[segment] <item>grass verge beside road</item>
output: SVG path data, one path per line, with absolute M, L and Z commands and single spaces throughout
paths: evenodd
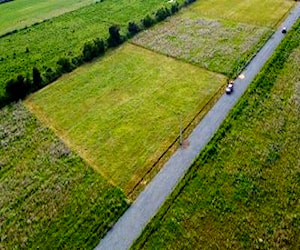
M 300 227 L 299 219 L 300 213 L 299 199 L 300 193 L 299 162 L 300 98 L 299 85 L 300 31 L 299 20 L 282 43 L 254 81 L 248 91 L 233 110 L 212 140 L 198 158 L 189 171 L 159 212 L 146 228 L 142 235 L 134 245 L 133 249 L 193 249 L 201 246 L 202 249 L 221 248 L 248 249 L 256 248 L 265 249 L 282 249 L 287 248 L 298 249 L 300 245 L 298 234 Z
M 226 82 L 225 77 L 173 59 L 149 51 L 130 44 L 126 44 L 92 64 L 84 66 L 31 96 L 26 102 L 32 111 L 49 126 L 56 130 L 62 138 L 96 169 L 119 186 L 130 192 L 132 188 L 149 169 L 179 134 L 181 116 L 183 128 Z
M 21 103 L 5 106 L 0 111 L 0 238 L 0 249 L 7 249 L 23 248 L 32 249 L 76 249 L 80 248 L 91 249 L 97 245 L 100 240 L 125 210 L 128 206 L 125 196 L 121 190 L 111 185 L 94 171 L 73 152 L 68 149 L 61 140 L 37 121 Z

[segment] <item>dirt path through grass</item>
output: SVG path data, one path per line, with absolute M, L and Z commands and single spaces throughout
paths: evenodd
M 175 153 L 151 182 L 139 196 L 132 205 L 118 221 L 96 248 L 97 249 L 128 249 L 143 230 L 152 217 L 153 217 L 181 179 L 189 168 L 196 157 L 209 141 L 222 123 L 228 113 L 245 91 L 251 82 L 261 69 L 265 63 L 270 57 L 285 35 L 280 32 L 283 25 L 289 29 L 296 21 L 300 16 L 300 4 L 297 4 L 295 8 L 283 22 L 277 31 L 254 58 L 242 73 L 245 75 L 245 79 L 236 79 L 235 91 L 232 95 L 228 96 L 224 94 L 206 116 L 195 129 L 189 137 L 189 147 L 185 149 L 180 149 Z

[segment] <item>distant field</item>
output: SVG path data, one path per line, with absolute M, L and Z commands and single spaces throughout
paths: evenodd
M 243 67 L 245 64 L 265 41 L 267 37 L 271 34 L 272 30 L 267 28 L 244 24 L 240 24 L 230 21 L 220 21 L 200 18 L 193 12 L 186 11 L 181 14 L 155 27 L 140 34 L 134 38 L 132 42 L 134 43 L 161 53 L 187 61 L 205 68 L 212 71 L 223 73 L 230 77 L 238 71 L 238 67 Z
M 125 1 L 127 0 L 106 0 L 97 4 L 93 4 L 69 13 L 60 16 L 12 35 L 4 37 L 0 39 L 0 99 L 3 94 L 3 87 L 5 82 L 19 74 L 27 74 L 32 72 L 32 67 L 37 66 L 43 73 L 47 67 L 57 67 L 56 63 L 60 57 L 74 57 L 81 53 L 85 41 L 90 41 L 96 38 L 108 38 L 108 28 L 113 24 L 117 24 L 121 26 L 121 32 L 126 34 L 127 24 L 131 21 L 138 21 L 163 6 L 170 5 L 167 0 L 153 0 L 149 1 L 137 0 Z M 7 3 L 2 6 L 12 4 Z
M 9 3 L 3 4 L 0 5 L 0 14 L 1 18 L 0 29 L 0 35 L 16 29 L 24 28 L 26 26 L 30 26 L 35 23 L 66 13 L 95 2 L 96 1 L 90 0 L 66 0 L 62 1 L 58 0 L 47 1 L 43 0 L 16 0 Z
M 280 52 L 272 63 L 268 65 L 255 83 L 259 86 L 248 93 L 222 127 L 224 132 L 219 132 L 218 140 L 211 142 L 204 153 L 197 160 L 184 180 L 162 210 L 158 217 L 151 223 L 134 249 L 196 249 L 200 247 L 204 249 L 299 249 L 300 245 L 299 233 L 300 229 L 300 205 L 299 201 L 300 193 L 300 160 L 299 156 L 300 140 L 300 77 L 299 73 L 300 57 L 300 49 L 299 45 L 300 37 L 298 21 L 298 30 L 294 31 L 294 37 L 288 37 Z M 299 47 L 290 54 L 289 47 L 292 42 Z M 283 64 L 283 69 L 277 70 Z M 285 63 L 285 57 L 289 57 Z
M 0 249 L 93 249 L 102 237 L 128 206 L 126 202 L 126 198 L 122 191 L 108 183 L 97 173 L 93 170 L 74 153 L 69 150 L 51 131 L 40 124 L 22 104 L 9 105 L 0 110 L 0 233 L 1 237 Z
M 55 129 L 64 140 L 105 177 L 129 192 L 162 153 L 178 135 L 181 115 L 185 126 L 226 81 L 224 76 L 212 73 L 191 65 L 127 44 L 94 63 L 84 66 L 31 96 L 26 103 L 37 116 L 49 126 Z
M 293 5 L 295 5 L 295 1 L 291 0 L 249 0 L 245 1 L 235 0 L 208 0 L 204 1 L 197 1 L 190 9 L 200 16 L 212 19 L 227 19 L 238 22 L 246 23 L 254 25 L 271 27 L 275 27 L 278 23 L 286 14 Z

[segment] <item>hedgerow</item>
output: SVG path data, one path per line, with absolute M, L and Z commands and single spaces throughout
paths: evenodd
M 0 108 L 11 102 L 16 101 L 25 97 L 29 94 L 37 90 L 54 81 L 64 74 L 72 71 L 86 62 L 89 62 L 98 57 L 104 55 L 107 50 L 118 46 L 139 32 L 152 26 L 157 23 L 178 12 L 182 8 L 196 1 L 197 0 L 186 0 L 180 3 L 174 2 L 168 9 L 167 7 L 161 8 L 151 15 L 147 15 L 145 18 L 141 19 L 139 23 L 131 22 L 128 23 L 127 34 L 123 36 L 120 35 L 120 29 L 118 25 L 113 25 L 109 27 L 109 37 L 106 41 L 100 38 L 97 38 L 92 41 L 87 42 L 83 45 L 81 54 L 73 57 L 63 57 L 58 60 L 56 68 L 36 66 L 29 72 L 25 73 L 25 76 L 21 74 L 16 77 L 18 78 L 13 78 L 7 81 L 4 85 L 4 89 L 5 93 L 3 97 L 0 97 Z M 27 49 L 25 49 L 26 54 L 31 52 Z M 19 32 L 17 31 L 13 31 L 12 33 Z

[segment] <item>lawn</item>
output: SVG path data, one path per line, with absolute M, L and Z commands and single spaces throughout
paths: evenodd
M 225 74 L 229 77 L 234 76 L 245 64 L 261 46 L 271 34 L 272 30 L 268 28 L 261 27 L 245 24 L 241 24 L 230 21 L 222 20 L 213 20 L 201 18 L 192 11 L 184 11 L 181 14 L 169 19 L 168 21 L 154 27 L 154 28 L 141 33 L 132 40 L 133 43 L 167 55 L 181 59 L 209 70 Z M 190 9 L 194 9 L 192 5 Z
M 146 1 L 140 0 L 133 0 L 129 1 L 125 0 L 106 0 L 97 4 L 93 4 L 65 14 L 5 37 L 0 38 L 0 100 L 4 93 L 3 89 L 5 82 L 12 78 L 16 78 L 17 74 L 31 75 L 34 65 L 43 73 L 50 68 L 57 68 L 56 62 L 63 57 L 72 58 L 80 55 L 85 42 L 98 38 L 106 39 L 108 36 L 108 28 L 113 24 L 120 25 L 122 34 L 127 33 L 127 24 L 131 21 L 138 21 L 163 6 L 170 5 L 167 1 L 157 0 Z M 12 4 L 7 3 L 2 6 Z
M 121 190 L 111 185 L 83 161 L 78 155 L 67 148 L 61 140 L 39 122 L 25 107 L 21 102 L 4 107 L 0 111 L 0 236 L 0 249 L 93 249 L 108 230 L 128 206 L 125 196 Z
M 200 109 L 204 107 L 211 98 L 226 81 L 224 76 L 209 72 L 194 66 L 149 51 L 130 44 L 126 44 L 98 61 L 80 68 L 31 96 L 26 102 L 29 108 L 43 121 L 60 135 L 72 149 L 76 150 L 80 155 L 105 177 L 124 189 L 127 194 L 179 134 L 180 121 L 182 117 L 184 127 Z
M 299 249 L 300 245 L 299 233 L 300 229 L 300 185 L 299 172 L 300 162 L 299 158 L 300 136 L 300 77 L 299 73 L 300 55 L 300 36 L 299 27 L 285 41 L 280 50 L 253 84 L 252 89 L 239 103 L 222 126 L 221 130 L 193 165 L 187 175 L 177 188 L 158 215 L 150 224 L 133 249 L 195 249 L 201 247 L 201 249 Z
M 235 0 L 207 0 L 205 1 L 197 1 L 192 7 L 191 5 L 191 10 L 200 16 L 212 19 L 227 19 L 233 21 L 255 25 L 260 26 L 265 26 L 273 28 L 277 26 L 279 21 L 287 14 L 291 7 L 295 5 L 295 1 L 291 0 L 249 0 L 245 1 Z
M 92 3 L 95 1 L 91 0 L 66 0 L 62 1 L 58 0 L 47 1 L 35 0 L 17 0 L 5 4 L 1 4 L 0 7 L 1 22 L 0 27 L 0 35 L 4 34 L 11 31 L 29 26 L 35 23 L 40 22 L 46 19 L 50 19 L 51 18 L 77 9 Z

